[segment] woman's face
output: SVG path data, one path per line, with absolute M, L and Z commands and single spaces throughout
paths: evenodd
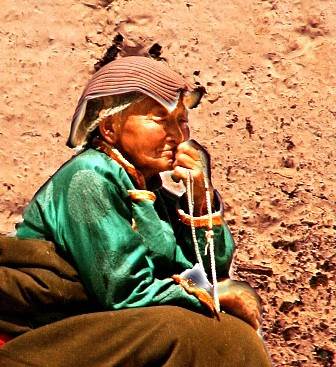
M 161 105 L 151 98 L 147 97 L 144 100 L 131 106 L 121 114 L 119 123 L 115 122 L 113 125 L 115 140 L 114 144 L 129 162 L 133 164 L 144 176 L 147 179 L 160 172 L 172 169 L 176 151 L 178 145 L 189 138 L 189 134 L 187 110 L 180 99 L 178 104 L 174 111 L 170 113 Z

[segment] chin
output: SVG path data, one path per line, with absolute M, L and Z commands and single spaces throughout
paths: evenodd
M 156 173 L 157 174 L 161 173 L 159 172 L 169 171 L 173 169 L 173 164 L 171 163 L 167 163 L 163 164 L 159 166 L 157 166 Z
M 153 176 L 160 173 L 161 172 L 168 171 L 173 169 L 173 160 L 171 159 L 161 158 L 159 159 L 154 159 L 149 162 L 146 162 L 146 165 L 142 165 L 142 167 L 138 167 L 138 169 L 143 172 L 141 173 L 146 173 L 150 176 Z
M 171 158 L 170 160 L 165 162 L 164 166 L 164 170 L 163 168 L 162 171 L 166 171 L 174 169 L 173 168 L 173 161 Z

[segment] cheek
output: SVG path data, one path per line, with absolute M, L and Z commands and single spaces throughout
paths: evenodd
M 135 133 L 133 132 L 129 134 L 123 136 L 122 140 L 123 144 L 122 144 L 124 151 L 131 155 L 133 159 L 140 160 L 146 156 L 155 157 L 158 153 L 157 151 L 163 148 L 166 138 L 166 134 L 163 128 L 159 126 L 151 127 L 147 126 L 142 128 L 142 130 Z
M 155 145 L 159 145 L 164 142 L 167 135 L 165 129 L 161 126 L 157 124 L 155 125 L 157 126 L 151 126 L 144 129 L 143 133 L 141 137 L 141 138 L 146 146 L 150 146 L 155 147 Z

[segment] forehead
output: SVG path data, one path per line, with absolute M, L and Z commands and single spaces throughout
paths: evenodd
M 187 110 L 182 101 L 182 98 L 180 98 L 176 107 L 172 112 L 170 112 L 163 106 L 158 102 L 151 98 L 146 96 L 145 98 L 138 103 L 135 103 L 134 106 L 132 113 L 137 114 L 151 114 L 159 116 L 164 116 L 172 114 L 187 114 Z

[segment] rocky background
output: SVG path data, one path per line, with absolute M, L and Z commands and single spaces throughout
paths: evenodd
M 332 0 L 164 0 L 115 0 L 53 1 L 21 0 L 15 1 L 3 0 L 0 8 L 1 60 L 0 75 L 0 233 L 10 233 L 19 219 L 23 209 L 39 186 L 73 153 L 65 147 L 71 117 L 78 98 L 96 63 L 113 43 L 116 35 L 120 34 L 124 41 L 118 46 L 122 55 L 144 53 L 157 42 L 154 50 L 167 60 L 172 68 L 179 71 L 191 81 L 202 84 L 208 92 L 199 109 L 191 112 L 190 119 L 194 138 L 207 147 L 212 156 L 214 182 L 225 199 L 227 220 L 236 240 L 237 249 L 233 277 L 247 280 L 257 289 L 263 300 L 264 315 L 263 332 L 274 366 L 335 366 L 336 320 L 335 304 L 336 232 L 336 71 L 334 59 L 336 52 L 336 2 Z

